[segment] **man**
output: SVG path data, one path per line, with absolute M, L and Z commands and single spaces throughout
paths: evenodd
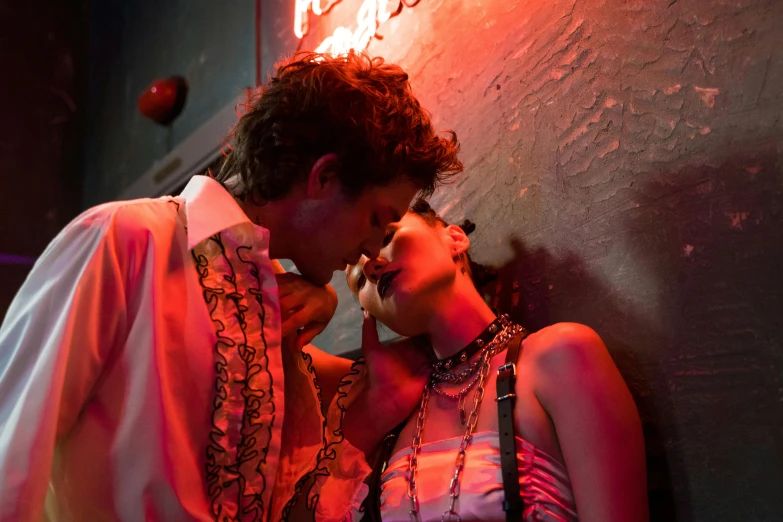
M 355 54 L 335 59 L 302 53 L 280 67 L 237 124 L 225 163 L 216 177 L 195 176 L 180 197 L 112 203 L 88 210 L 65 228 L 42 255 L 9 310 L 0 332 L 0 521 L 38 521 L 50 483 L 49 505 L 56 521 L 273 521 L 315 516 L 316 520 L 348 520 L 367 492 L 363 482 L 370 470 L 364 458 L 414 407 L 426 378 L 424 366 L 406 362 L 404 353 L 380 348 L 371 317 L 365 320 L 366 369 L 349 368 L 345 361 L 305 346 L 334 313 L 334 295 L 323 288 L 334 271 L 380 251 L 388 223 L 401 219 L 415 194 L 431 192 L 439 182 L 461 170 L 456 137 L 440 138 L 411 92 L 405 73 L 398 67 Z M 291 259 L 309 283 L 291 274 L 281 275 L 279 291 L 271 259 Z

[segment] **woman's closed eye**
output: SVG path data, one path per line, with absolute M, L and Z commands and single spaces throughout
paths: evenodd
M 363 271 L 360 271 L 358 276 L 356 280 L 356 291 L 357 293 L 361 290 L 364 285 L 366 281 L 366 277 Z

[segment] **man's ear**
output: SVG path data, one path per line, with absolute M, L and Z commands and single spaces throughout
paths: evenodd
M 321 199 L 328 196 L 336 189 L 340 188 L 339 178 L 337 174 L 340 166 L 340 161 L 338 155 L 334 153 L 330 153 L 322 156 L 316 161 L 311 169 L 308 179 L 307 190 L 307 197 L 313 199 Z
M 449 225 L 445 227 L 445 232 L 451 244 L 451 255 L 455 258 L 466 252 L 470 246 L 470 240 L 469 238 L 462 228 L 456 225 Z

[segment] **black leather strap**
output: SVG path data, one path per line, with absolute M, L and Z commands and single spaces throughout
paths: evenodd
M 404 421 L 385 437 L 375 455 L 372 465 L 372 472 L 368 478 L 369 492 L 362 505 L 364 515 L 361 522 L 382 522 L 380 509 L 381 503 L 381 477 L 385 469 L 392 454 L 393 449 L 400 434 L 407 421 Z
M 518 464 L 517 465 L 514 416 L 516 372 L 516 367 L 522 342 L 526 335 L 524 331 L 519 343 L 511 343 L 508 349 L 505 364 L 499 368 L 496 382 L 498 409 L 498 424 L 500 444 L 501 464 L 505 500 L 503 505 L 507 522 L 518 522 L 522 520 L 524 508 L 524 502 L 520 495 Z

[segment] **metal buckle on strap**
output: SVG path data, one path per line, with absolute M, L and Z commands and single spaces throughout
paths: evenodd
M 499 367 L 497 371 L 498 375 L 507 370 L 510 370 L 513 376 L 516 376 L 516 371 L 515 364 L 513 363 L 508 363 Z
M 517 397 L 515 393 L 511 393 L 495 398 L 496 402 L 500 402 L 500 401 L 509 399 Z

